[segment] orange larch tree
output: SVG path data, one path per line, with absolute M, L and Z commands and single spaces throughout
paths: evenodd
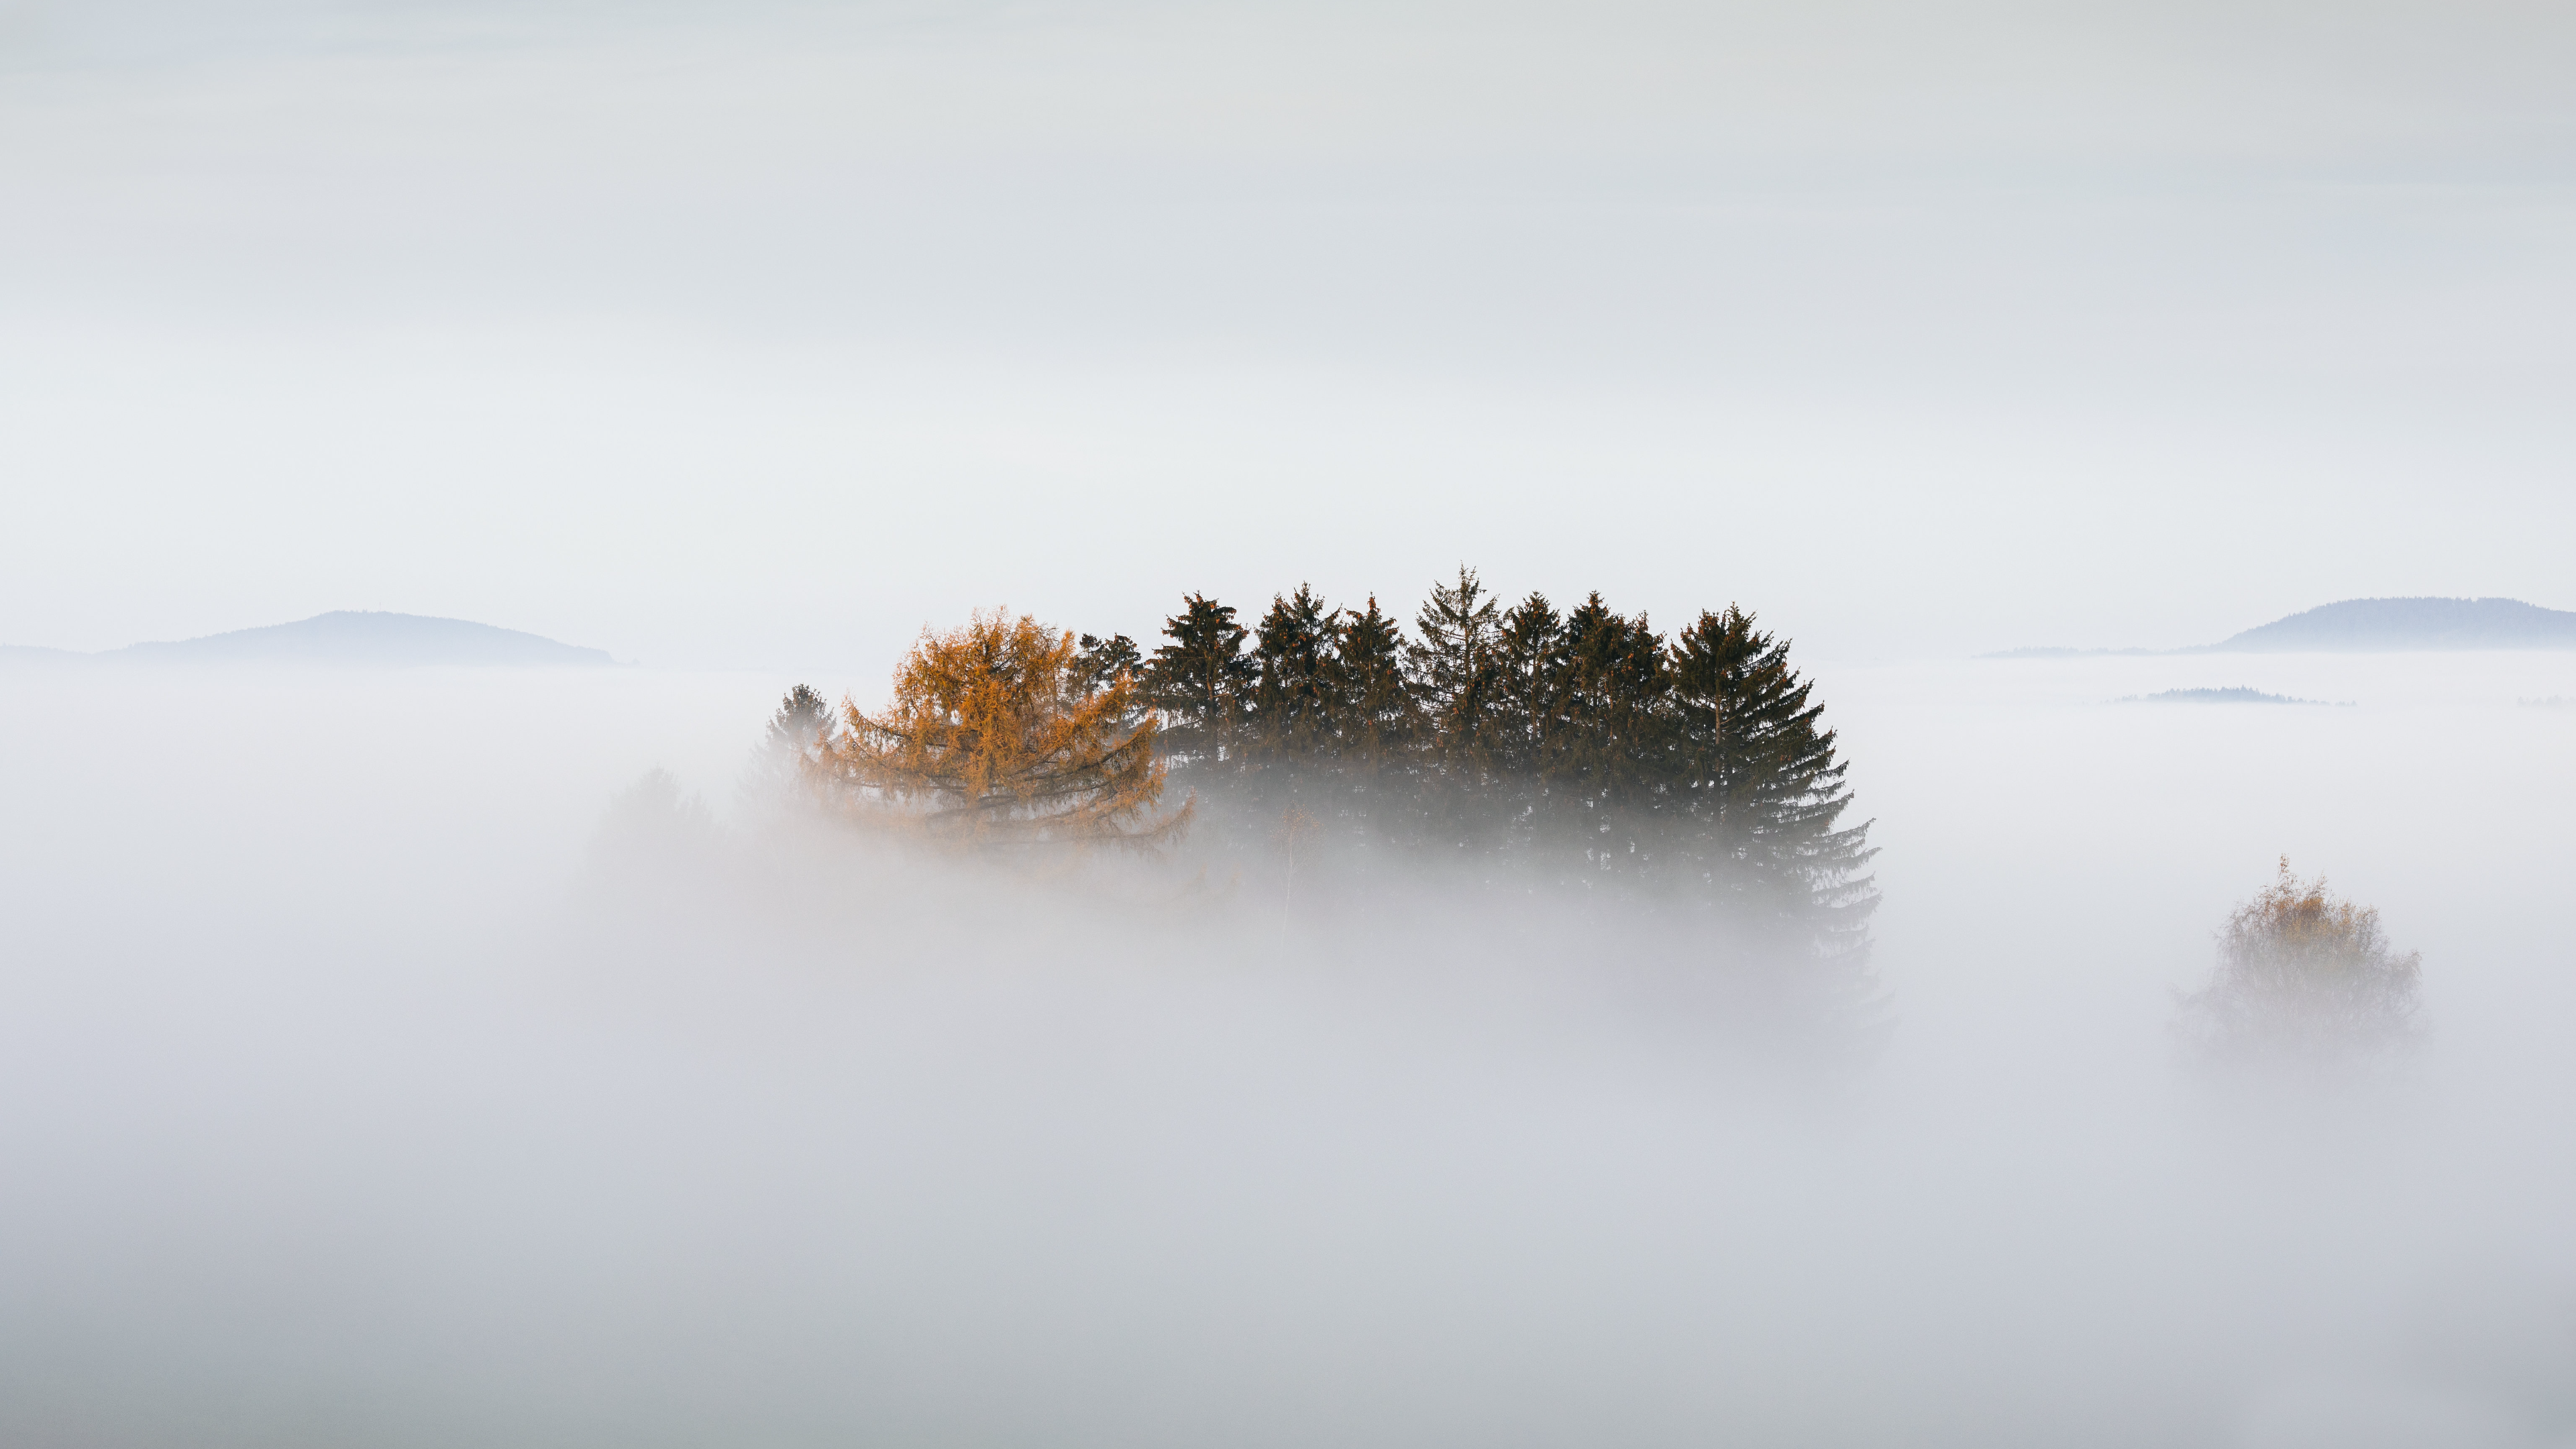
M 1131 668 L 1117 667 L 1104 677 L 1084 665 L 1074 635 L 998 611 L 978 612 L 963 629 L 926 633 L 896 671 L 892 699 L 882 714 L 870 715 L 844 700 L 845 729 L 814 756 L 811 768 L 854 814 L 921 829 L 937 839 L 963 846 L 1005 848 L 1107 844 L 1145 848 L 1173 838 L 1187 825 L 1191 807 L 1160 808 L 1169 768 L 1154 747 L 1157 727 Z

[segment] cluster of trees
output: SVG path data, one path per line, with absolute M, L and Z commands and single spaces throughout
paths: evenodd
M 1083 639 L 1083 656 L 1100 677 L 1132 673 L 1163 728 L 1163 749 L 1202 796 L 1233 816 L 1258 820 L 1296 813 L 1355 846 L 1472 861 L 1505 879 L 1729 901 L 1749 915 L 1790 915 L 1829 939 L 1856 941 L 1874 898 L 1865 876 L 1867 825 L 1841 826 L 1850 796 L 1833 734 L 1781 642 L 1738 608 L 1705 613 L 1669 638 L 1593 594 L 1566 612 L 1536 592 L 1507 608 L 1468 570 L 1434 589 L 1407 633 L 1371 599 L 1360 609 L 1334 609 L 1305 586 L 1279 597 L 1247 628 L 1232 607 L 1192 594 L 1147 658 L 1125 637 Z
M 852 811 L 911 819 L 935 835 L 992 845 L 1165 841 L 1193 821 L 1220 839 L 1301 838 L 1308 850 L 1345 859 L 1439 861 L 1466 866 L 1491 885 L 1722 903 L 1739 922 L 1774 920 L 1829 956 L 1861 950 L 1876 893 L 1866 875 L 1868 826 L 1840 824 L 1851 797 L 1833 735 L 1782 642 L 1737 608 L 1705 613 L 1669 638 L 1593 595 L 1565 613 L 1536 593 L 1507 608 L 1467 569 L 1434 589 L 1408 632 L 1376 604 L 1336 609 L 1303 585 L 1246 625 L 1232 606 L 1189 594 L 1149 655 L 1128 635 L 1072 636 L 995 614 L 923 639 L 898 671 L 890 707 L 873 715 L 845 702 L 835 717 L 801 685 L 772 722 L 773 740 Z

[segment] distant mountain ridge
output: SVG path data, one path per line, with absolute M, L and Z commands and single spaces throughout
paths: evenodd
M 2126 649 L 2024 648 L 1989 654 L 1986 658 L 2047 658 L 2106 655 L 2316 652 L 2353 653 L 2576 649 L 2576 614 L 2503 598 L 2466 599 L 2421 597 L 2356 599 L 2323 605 L 2241 632 L 2218 643 L 2167 650 Z
M 2213 652 L 2407 652 L 2470 649 L 2576 649 L 2576 612 L 2555 611 L 2512 599 L 2391 598 L 2350 600 L 2321 606 L 2242 632 L 2208 649 Z
M 528 633 L 469 621 L 385 612 L 336 611 L 289 623 L 257 627 L 180 641 L 147 642 L 95 654 L 19 647 L 0 650 L 0 661 L 49 664 L 94 663 L 286 664 L 329 667 L 419 667 L 430 666 L 597 667 L 615 663 L 607 651 L 570 645 Z

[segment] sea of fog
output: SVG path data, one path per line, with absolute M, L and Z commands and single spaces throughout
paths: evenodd
M 269 674 L 101 667 L 17 671 L 0 685 L 0 1443 L 53 1446 L 1372 1446 L 1935 1445 L 2568 1446 L 2576 1427 L 2576 942 L 2566 906 L 2576 709 L 2516 702 L 2576 695 L 2576 654 L 1953 661 L 1855 668 L 1808 660 L 1878 845 L 1878 1048 L 1857 1067 L 1770 1079 L 1735 1062 L 1722 1024 L 1635 987 L 1633 948 L 1437 900 L 1398 921 L 1320 921 L 1235 895 L 932 871 L 769 816 L 737 784 L 783 678 L 622 670 Z M 2208 972 L 2215 930 L 2283 856 L 2381 911 L 2398 946 L 2422 951 L 2428 1041 L 2411 1073 L 2325 1096 L 2225 1093 L 2179 1070 L 2166 1032 L 2175 994 Z M 660 766 L 711 810 L 642 842 L 601 826 L 618 791 Z M 2243 686 L 2346 706 L 2117 704 L 2160 689 Z

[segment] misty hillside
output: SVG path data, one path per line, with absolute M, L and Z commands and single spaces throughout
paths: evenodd
M 614 663 L 606 651 L 570 645 L 523 632 L 468 621 L 383 612 L 335 611 L 296 622 L 246 629 L 181 641 L 141 643 L 91 656 L 50 649 L 10 648 L 4 662 L 29 664 L 87 662 L 209 663 L 278 663 L 344 667 L 490 666 L 600 666 Z
M 2484 649 L 2576 649 L 2576 612 L 2554 611 L 2512 599 L 2391 598 L 2350 600 L 2320 606 L 2240 633 L 2208 649 L 2214 652 L 2397 652 Z
M 2576 612 L 2551 610 L 2513 599 L 2390 598 L 2348 600 L 2327 604 L 2241 632 L 2215 644 L 2167 650 L 2044 646 L 2009 649 L 1980 656 L 1991 659 L 2054 659 L 2095 656 L 2248 652 L 2291 653 L 2365 653 L 2487 650 L 2576 649 Z

